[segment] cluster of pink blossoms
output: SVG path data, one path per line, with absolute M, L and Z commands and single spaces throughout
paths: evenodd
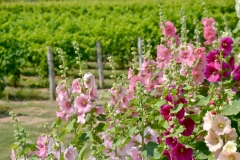
M 71 86 L 67 86 L 65 82 L 65 81 L 57 85 L 56 92 L 58 95 L 56 100 L 58 103 L 61 111 L 56 113 L 57 117 L 61 118 L 63 120 L 69 120 L 72 115 L 77 115 L 79 123 L 84 124 L 85 122 L 85 114 L 89 112 L 90 112 L 93 107 L 93 102 L 98 98 L 97 93 L 97 87 L 95 84 L 95 79 L 94 75 L 90 73 L 86 73 L 83 77 L 83 83 L 82 80 L 80 84 L 80 79 L 74 79 Z
M 175 43 L 179 44 L 179 36 L 180 35 L 176 34 L 176 28 L 172 22 L 168 21 L 164 23 L 165 24 L 160 23 L 160 28 L 161 26 L 162 33 L 167 39 L 167 44 L 170 45 L 171 45 L 171 39 L 172 37 L 175 41 Z
M 208 111 L 203 119 L 204 120 L 203 129 L 209 132 L 208 133 L 205 137 L 204 137 L 206 145 L 208 146 L 209 150 L 213 153 L 215 158 L 218 160 L 223 160 L 240 159 L 240 153 L 236 152 L 237 150 L 237 145 L 234 141 L 236 140 L 238 136 L 235 128 L 231 128 L 231 120 L 227 117 L 220 115 L 215 115 Z
M 71 145 L 66 148 L 66 150 L 63 144 L 64 143 L 58 143 L 51 138 L 52 137 L 46 136 L 39 136 L 37 142 L 37 147 L 36 145 L 37 151 L 31 152 L 32 153 L 28 156 L 30 157 L 35 154 L 39 157 L 42 159 L 40 160 L 45 160 L 47 156 L 53 156 L 55 159 L 60 160 L 61 155 L 63 152 L 64 158 L 66 160 L 74 160 L 77 158 L 78 154 L 78 152 L 76 148 Z M 11 160 L 17 160 L 16 157 L 14 150 L 12 150 Z
M 214 18 L 203 18 L 202 21 L 204 32 L 204 38 L 207 40 L 203 43 L 206 45 L 211 45 L 214 40 L 217 40 L 216 33 L 215 29 L 214 31 L 213 23 L 215 22 Z

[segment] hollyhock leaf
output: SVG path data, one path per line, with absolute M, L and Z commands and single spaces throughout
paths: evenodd
M 181 103 L 179 104 L 175 107 L 175 108 L 171 110 L 171 113 L 176 113 L 180 111 L 183 107 L 183 104 Z
M 157 100 L 157 104 L 156 102 L 154 106 L 158 108 L 156 109 L 159 110 L 159 107 L 165 104 L 166 104 L 166 100 L 159 100 L 158 102 Z
M 102 123 L 99 123 L 96 128 L 96 129 L 98 132 L 102 132 L 105 125 L 105 124 L 101 122 Z
M 202 141 L 196 143 L 194 149 L 195 147 L 194 151 L 195 149 L 195 158 L 198 159 L 207 159 L 208 157 L 211 153 L 206 145 L 206 143 Z
M 154 142 L 150 142 L 143 147 L 143 151 L 142 152 L 145 158 L 146 160 L 147 158 L 148 157 L 153 157 L 154 155 L 154 148 L 155 150 L 158 146 L 158 144 Z
M 85 152 L 86 154 L 86 149 L 88 145 L 88 143 L 86 144 L 82 147 L 78 156 L 78 158 L 79 160 L 83 160 L 84 158 Z
M 166 89 L 163 91 L 162 98 L 163 100 L 168 94 L 168 89 Z
M 228 105 L 223 108 L 222 113 L 224 115 L 237 115 L 240 111 L 240 100 L 234 100 L 232 103 L 232 105 Z
M 137 126 L 132 127 L 129 131 L 129 136 L 132 136 L 137 128 Z
M 81 140 L 79 141 L 86 141 L 90 138 L 87 136 L 87 133 L 82 133 L 82 134 L 79 139 Z
M 88 122 L 91 118 L 92 114 L 91 116 L 91 113 L 87 113 L 85 117 L 85 121 Z
M 175 89 L 173 91 L 172 89 L 171 95 L 174 96 L 179 92 L 177 91 L 179 90 Z
M 65 127 L 66 132 L 69 132 L 73 129 L 74 125 L 75 121 L 76 123 L 76 119 L 73 119 L 66 127 L 66 129 Z
M 213 155 L 209 155 L 208 160 L 216 160 Z
M 95 118 L 97 118 L 97 120 L 102 121 L 106 121 L 106 115 L 102 114 L 101 114 Z
M 164 129 L 162 130 L 166 129 L 161 125 L 163 124 L 152 124 L 149 126 L 153 129 Z
M 212 95 L 208 95 L 207 97 L 200 95 L 199 95 L 196 97 L 200 99 L 199 100 L 197 104 L 195 105 L 204 106 L 208 105 L 210 100 L 212 97 Z

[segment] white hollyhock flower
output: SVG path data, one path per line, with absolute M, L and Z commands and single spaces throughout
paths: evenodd
M 237 150 L 237 146 L 236 148 L 237 144 L 236 143 L 232 141 L 228 141 L 223 147 L 223 150 L 221 151 L 226 152 L 236 152 Z

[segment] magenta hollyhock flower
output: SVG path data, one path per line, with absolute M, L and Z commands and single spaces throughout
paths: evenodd
M 174 148 L 178 143 L 178 139 L 174 137 L 169 137 L 164 140 L 165 142 L 170 148 Z
M 193 149 L 191 148 L 186 148 L 183 144 L 179 143 L 172 149 L 172 155 L 174 159 L 175 157 L 175 160 L 192 160 L 193 153 Z
M 195 124 L 193 120 L 190 118 L 186 118 L 180 121 L 181 126 L 182 124 L 185 128 L 185 129 L 181 134 L 184 136 L 190 136 L 193 132 Z
M 205 69 L 204 71 L 204 75 L 208 81 L 213 83 L 219 81 L 220 79 L 220 75 L 219 71 L 215 66 L 215 64 L 214 66 L 211 62 L 211 64 L 208 64 Z
M 240 81 L 240 65 L 238 65 L 234 70 L 234 72 L 233 79 L 237 81 Z
M 170 113 L 170 111 L 173 107 L 167 104 L 166 104 L 162 106 L 161 106 L 160 110 L 160 114 L 164 117 L 165 120 L 170 120 L 172 115 L 174 115 Z
M 206 57 L 206 60 L 208 64 L 211 63 L 220 63 L 220 59 L 219 61 L 218 57 L 220 54 L 219 50 L 214 50 L 210 51 Z
M 231 73 L 232 69 L 230 65 L 224 62 L 225 63 L 222 63 L 223 77 L 226 78 L 231 75 Z
M 228 56 L 231 52 L 232 51 L 232 47 L 233 41 L 231 37 L 225 37 L 221 39 L 220 42 L 219 50 L 223 50 L 224 52 L 224 57 Z
M 162 154 L 162 155 L 167 157 L 169 159 L 167 160 L 172 160 L 172 156 L 171 155 L 167 149 L 165 149 Z
M 229 62 L 228 62 L 231 67 L 232 71 L 234 70 L 235 66 L 235 60 L 233 55 L 229 60 Z

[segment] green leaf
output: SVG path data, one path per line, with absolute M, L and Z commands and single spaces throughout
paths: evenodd
M 89 144 L 85 144 L 84 147 L 82 147 L 78 156 L 79 159 L 82 160 L 84 159 L 84 155 L 86 151 L 87 145 Z
M 79 139 L 81 140 L 79 141 L 83 141 L 83 142 L 88 140 L 89 138 L 87 135 L 87 133 L 82 133 L 82 134 Z
M 240 111 L 240 101 L 238 100 L 234 100 L 232 103 L 232 105 L 228 105 L 223 108 L 222 113 L 224 115 L 237 115 Z
M 166 102 L 166 100 L 158 100 L 160 101 L 156 101 L 158 102 L 154 104 L 155 108 L 157 108 L 159 110 L 161 106 L 165 104 Z
M 171 93 L 173 97 L 174 96 L 178 93 L 178 90 L 177 89 L 173 89 Z
M 97 120 L 102 121 L 106 121 L 106 115 L 102 114 L 101 114 L 95 118 L 97 118 Z
M 66 127 L 66 129 L 65 127 L 66 132 L 70 132 L 73 128 L 74 124 L 76 121 L 75 117 Z
M 205 143 L 206 142 L 197 142 L 195 146 L 195 150 L 194 148 L 195 152 L 195 155 L 196 159 L 207 159 L 211 153 Z
M 176 113 L 180 111 L 183 107 L 183 104 L 181 103 L 177 105 L 177 107 L 171 110 L 171 113 Z
M 129 136 L 132 136 L 137 128 L 137 126 L 132 127 L 129 131 Z
M 200 99 L 199 100 L 197 104 L 195 105 L 202 106 L 207 106 L 208 105 L 210 100 L 212 96 L 210 95 L 207 97 L 201 96 L 203 95 L 201 95 L 196 96 Z
M 96 130 L 99 132 L 102 132 L 105 125 L 105 124 L 101 122 L 102 123 L 99 123 L 97 127 L 96 126 Z
M 154 142 L 149 142 L 148 144 L 143 147 L 143 152 L 142 152 L 145 158 L 149 157 L 153 157 L 154 155 L 154 151 L 158 146 L 158 144 Z
M 166 89 L 163 91 L 162 98 L 163 100 L 168 94 L 168 89 Z

